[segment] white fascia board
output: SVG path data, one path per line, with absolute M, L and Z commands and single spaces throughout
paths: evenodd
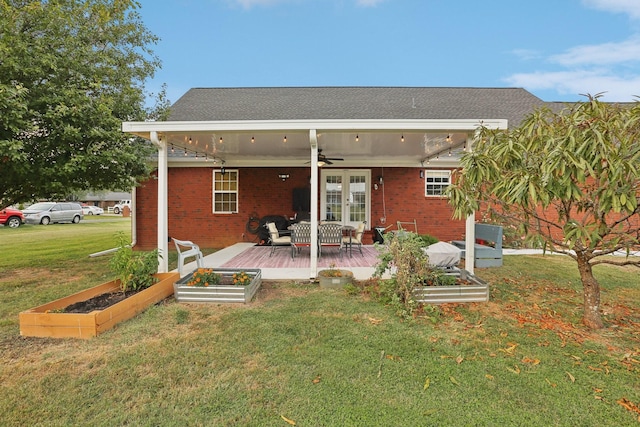
M 181 121 L 149 122 L 122 122 L 122 132 L 141 135 L 153 132 L 204 132 L 235 131 L 239 132 L 246 131 L 307 131 L 314 128 L 319 132 L 323 131 L 344 130 L 376 131 L 393 130 L 420 130 L 447 131 L 464 130 L 469 131 L 477 129 L 481 125 L 491 129 L 506 129 L 508 124 L 507 119 L 452 119 L 448 120 L 280 120 L 258 121 Z

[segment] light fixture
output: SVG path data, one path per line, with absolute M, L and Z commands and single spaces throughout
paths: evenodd
M 192 139 L 193 138 L 189 137 L 188 142 L 190 144 L 192 144 Z
M 401 138 L 401 142 L 404 142 L 404 136 L 402 133 Z
M 283 182 L 287 180 L 290 176 L 289 174 L 279 174 L 278 176 Z
M 466 144 L 466 140 L 463 145 L 463 150 L 465 153 L 467 149 Z
M 171 148 L 171 152 L 174 153 L 175 153 L 175 149 L 172 143 Z
M 283 139 L 283 142 L 286 143 L 287 141 L 287 139 L 286 134 Z
M 319 167 L 321 167 L 325 165 L 326 164 L 325 161 L 321 160 L 318 160 L 317 165 Z
M 423 179 L 424 177 L 424 171 L 422 168 L 419 173 L 420 178 Z
M 223 164 L 220 171 L 222 175 L 225 175 L 226 172 L 224 164 Z
M 223 139 L 221 136 L 219 139 L 219 143 L 222 144 L 223 144 Z
M 357 133 L 355 140 L 357 143 L 359 140 L 359 136 Z
M 452 156 L 452 152 L 451 149 L 449 149 L 448 154 L 448 156 Z
M 449 143 L 452 142 L 452 139 L 450 134 L 448 134 L 445 140 L 445 141 Z
M 252 145 L 254 142 L 255 144 L 255 139 L 252 135 L 251 140 Z
M 383 182 L 383 176 L 378 176 L 378 178 L 379 184 L 381 184 L 382 186 Z

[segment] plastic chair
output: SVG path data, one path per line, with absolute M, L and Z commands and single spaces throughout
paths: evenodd
M 178 271 L 181 278 L 183 276 L 182 272 L 185 264 L 185 259 L 191 257 L 196 257 L 197 268 L 203 268 L 203 255 L 200 250 L 198 245 L 190 241 L 184 241 L 172 238 L 176 247 L 178 254 Z M 181 249 L 183 248 L 189 248 L 187 249 Z
M 272 256 L 277 246 L 291 246 L 291 236 L 280 236 L 279 231 L 276 226 L 274 222 L 269 222 L 265 224 L 269 232 L 269 240 L 272 247 L 270 254 Z

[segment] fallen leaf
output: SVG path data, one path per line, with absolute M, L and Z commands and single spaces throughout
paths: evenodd
M 430 381 L 429 377 L 426 377 L 425 382 L 423 387 L 423 391 L 424 390 L 428 389 L 430 385 Z
M 464 359 L 460 354 L 456 359 L 457 364 L 461 364 L 463 361 Z
M 604 369 L 591 366 L 588 366 L 588 370 L 589 369 L 593 371 L 604 371 L 602 370 Z
M 604 400 L 604 399 L 603 397 L 598 395 L 594 395 L 594 398 L 598 400 Z
M 575 382 L 575 378 L 571 373 L 567 372 L 566 373 L 570 381 L 573 383 Z
M 508 354 L 513 354 L 518 345 L 519 344 L 513 344 L 509 347 L 502 349 L 500 349 L 498 350 Z
M 632 412 L 634 412 L 640 414 L 640 407 L 632 402 L 626 398 L 623 397 L 617 401 L 618 404 L 622 406 L 626 409 Z
M 286 417 L 282 415 L 281 414 L 281 418 L 286 422 L 291 425 L 296 425 L 296 422 L 293 420 L 289 419 Z
M 493 376 L 489 374 L 485 374 L 485 377 L 490 380 L 494 380 L 494 376 Z
M 586 350 L 585 349 L 584 354 L 588 354 L 592 353 L 594 354 L 597 352 L 594 350 Z
M 438 409 L 431 409 L 429 410 L 428 410 L 424 412 L 423 411 L 423 415 L 427 416 L 432 415 L 438 412 Z
M 514 369 L 507 367 L 507 371 L 508 370 L 516 374 L 519 374 L 521 371 L 519 367 L 517 366 L 519 365 L 514 365 L 515 369 Z
M 399 361 L 401 361 L 402 360 L 400 356 L 392 355 L 386 355 L 385 357 L 390 360 Z
M 522 359 L 522 363 L 529 363 L 534 365 L 538 365 L 540 362 L 540 360 L 538 359 L 532 359 L 528 357 L 526 357 Z
M 370 317 L 368 319 L 371 324 L 376 325 L 380 324 L 383 320 L 384 319 L 378 319 Z
M 452 376 L 449 377 L 449 378 L 452 383 L 458 385 L 460 385 L 458 381 Z
M 319 375 L 315 377 L 312 381 L 313 384 L 318 384 L 321 380 L 321 376 Z
M 599 393 L 603 391 L 603 389 L 594 387 L 592 387 L 593 391 L 597 393 Z
M 549 379 L 545 378 L 546 382 L 553 387 L 556 387 L 557 385 L 556 383 L 552 383 Z

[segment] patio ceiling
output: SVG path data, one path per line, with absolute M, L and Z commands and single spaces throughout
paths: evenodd
M 236 122 L 123 122 L 123 131 L 149 139 L 151 132 L 156 132 L 161 142 L 168 144 L 170 163 L 183 163 L 196 164 L 208 162 L 223 163 L 229 167 L 257 167 L 280 166 L 301 167 L 308 166 L 311 155 L 310 129 L 316 129 L 318 147 L 327 158 L 343 158 L 343 161 L 335 161 L 327 167 L 356 167 L 387 166 L 420 167 L 424 165 L 447 167 L 457 166 L 460 158 L 473 132 L 480 124 L 480 120 L 450 120 L 446 121 L 357 121 L 312 122 L 280 121 L 258 122 L 245 121 Z M 486 126 L 506 128 L 506 120 L 489 120 L 481 122 Z

